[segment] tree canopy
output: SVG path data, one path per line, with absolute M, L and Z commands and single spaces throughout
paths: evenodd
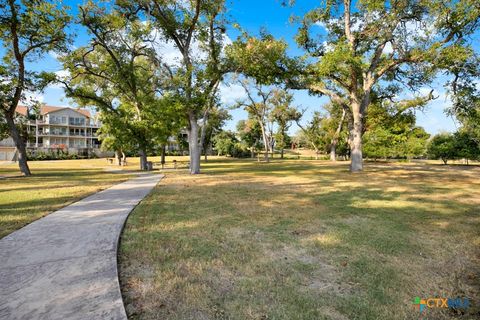
M 42 91 L 46 85 L 52 82 L 55 77 L 54 73 L 43 71 L 35 71 L 28 69 L 27 64 L 36 60 L 51 51 L 55 52 L 65 52 L 71 39 L 64 30 L 72 18 L 66 12 L 67 8 L 57 1 L 21 0 L 1 0 L 0 5 L 0 40 L 3 47 L 2 58 L 0 64 L 0 110 L 10 135 L 14 141 L 18 151 L 18 161 L 20 169 L 23 175 L 32 175 L 27 163 L 26 144 L 15 122 L 17 108 L 20 102 L 25 101 L 26 91 L 33 92 Z M 31 103 L 36 104 L 36 100 Z
M 436 72 L 444 67 L 441 60 L 448 56 L 464 55 L 470 49 L 466 37 L 475 31 L 478 23 L 480 10 L 474 1 L 449 2 L 439 1 L 396 1 L 392 4 L 377 0 L 353 2 L 349 0 L 341 1 L 326 1 L 325 6 L 313 9 L 302 18 L 302 24 L 297 36 L 297 42 L 304 47 L 308 57 L 317 61 L 307 64 L 303 81 L 305 86 L 312 91 L 328 96 L 334 101 L 348 100 L 348 109 L 352 114 L 353 120 L 351 148 L 352 160 L 351 170 L 356 171 L 362 169 L 362 140 L 364 120 L 372 100 L 372 91 L 386 85 L 392 85 L 413 90 L 429 83 Z M 326 43 L 316 41 L 311 32 L 313 24 L 322 24 L 327 31 Z M 433 97 L 428 95 L 425 99 Z
M 186 129 L 189 141 L 190 173 L 195 174 L 200 173 L 200 157 L 203 145 L 202 139 L 206 135 L 199 133 L 203 129 L 198 121 L 207 118 L 217 96 L 218 87 L 225 73 L 230 70 L 230 66 L 223 53 L 226 45 L 225 41 L 226 21 L 224 17 L 225 9 L 223 0 L 197 0 L 193 1 L 153 0 L 136 1 L 120 0 L 116 2 L 129 19 L 138 19 L 141 12 L 155 30 L 160 41 L 156 46 L 160 46 L 166 42 L 172 43 L 180 57 L 174 64 L 163 61 L 162 66 L 168 70 L 170 87 L 168 89 L 176 98 L 180 107 L 180 111 L 187 124 Z M 158 60 L 162 59 L 160 50 L 157 50 Z M 194 46 L 197 52 L 192 51 Z
M 141 158 L 141 169 L 147 169 L 147 153 L 157 142 L 165 142 L 179 123 L 173 115 L 177 105 L 174 99 L 163 91 L 166 74 L 151 45 L 152 25 L 136 20 L 127 20 L 117 9 L 109 12 L 89 1 L 85 6 L 79 6 L 80 13 L 79 22 L 87 28 L 92 38 L 89 44 L 79 48 L 62 58 L 68 76 L 60 80 L 65 84 L 67 96 L 73 98 L 80 106 L 95 106 L 101 115 L 103 134 L 113 135 L 117 143 L 128 144 L 136 149 Z

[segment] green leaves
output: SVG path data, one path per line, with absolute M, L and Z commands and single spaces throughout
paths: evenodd
M 67 95 L 75 100 L 78 104 L 86 106 L 95 106 L 103 121 L 102 136 L 106 145 L 121 145 L 125 148 L 147 151 L 159 142 L 163 142 L 184 123 L 176 119 L 175 114 L 178 110 L 178 101 L 170 94 L 159 95 L 162 85 L 165 81 L 166 73 L 161 67 L 154 51 L 147 41 L 151 30 L 151 25 L 135 20 L 127 20 L 118 10 L 106 11 L 90 2 L 84 7 L 80 7 L 80 21 L 90 31 L 92 38 L 89 45 L 77 49 L 62 59 L 65 68 L 69 73 L 69 78 L 63 81 L 67 89 Z
M 232 67 L 232 71 L 235 71 L 249 77 L 254 78 L 257 83 L 262 84 L 271 84 L 281 82 L 288 77 L 293 65 L 293 61 L 287 57 L 286 53 L 287 45 L 285 41 L 275 39 L 269 35 L 264 35 L 260 38 L 245 35 L 238 39 L 230 46 L 226 48 L 226 54 Z
M 40 91 L 54 79 L 52 75 L 46 72 L 35 72 L 26 69 L 25 63 L 36 60 L 43 55 L 50 51 L 65 52 L 72 38 L 64 31 L 71 19 L 66 11 L 68 7 L 63 7 L 60 1 L 1 1 L 0 6 L 0 39 L 4 49 L 0 67 L 0 73 L 2 77 L 2 85 L 0 85 L 0 100 L 4 105 L 8 104 L 11 115 L 23 96 L 24 90 L 34 91 Z
M 474 160 L 480 158 L 480 145 L 476 137 L 467 131 L 461 130 L 453 134 L 447 133 L 436 134 L 430 142 L 428 146 L 428 154 L 431 159 L 441 159 L 447 165 L 448 160 L 452 160 L 462 158 Z
M 66 46 L 72 39 L 65 33 L 65 28 L 72 19 L 67 12 L 68 7 L 62 5 L 60 1 L 13 1 L 13 7 L 5 3 L 1 12 L 2 25 L 0 28 L 0 38 L 9 51 L 13 52 L 14 48 L 10 44 L 16 36 L 18 39 L 20 53 L 26 58 L 29 56 L 36 56 L 52 50 L 66 51 Z
M 433 137 L 428 147 L 428 154 L 430 158 L 435 159 L 442 159 L 446 165 L 449 159 L 454 159 L 457 157 L 455 147 L 455 140 L 453 134 L 439 134 Z
M 366 119 L 364 139 L 364 152 L 367 157 L 376 158 L 385 158 L 389 157 L 398 158 L 411 158 L 425 155 L 426 143 L 429 137 L 423 128 L 416 126 L 416 119 L 414 110 L 422 108 L 425 102 L 425 97 L 419 97 L 396 103 L 375 100 L 373 104 L 371 105 Z

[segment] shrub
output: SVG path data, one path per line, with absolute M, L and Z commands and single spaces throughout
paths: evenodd
M 453 135 L 449 133 L 443 133 L 437 135 L 433 137 L 428 146 L 427 151 L 428 154 L 431 159 L 441 159 L 446 165 L 448 160 L 456 159 L 458 157 L 456 148 L 456 144 L 455 139 Z

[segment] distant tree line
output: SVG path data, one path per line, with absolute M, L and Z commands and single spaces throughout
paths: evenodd
M 476 79 L 480 76 L 480 61 L 471 37 L 479 30 L 480 10 L 477 0 L 447 1 L 440 0 L 420 1 L 399 0 L 393 5 L 388 1 L 331 0 L 313 6 L 302 16 L 290 19 L 297 29 L 295 40 L 303 52 L 302 56 L 291 56 L 285 40 L 276 38 L 263 29 L 254 36 L 228 18 L 227 2 L 223 0 L 147 0 L 85 1 L 73 11 L 58 0 L 0 0 L 0 40 L 3 48 L 0 68 L 0 136 L 7 134 L 12 137 L 19 153 L 19 168 L 24 175 L 30 175 L 24 138 L 15 120 L 17 107 L 22 102 L 33 110 L 39 101 L 26 101 L 28 92 L 40 92 L 48 85 L 55 82 L 63 84 L 67 96 L 79 106 L 96 108 L 103 123 L 101 134 L 103 147 L 115 150 L 119 158 L 129 151 L 139 156 L 141 170 L 147 169 L 147 156 L 160 146 L 163 151 L 169 137 L 186 133 L 191 175 L 200 173 L 200 157 L 214 144 L 223 153 L 245 154 L 240 150 L 222 147 L 218 137 L 234 138 L 252 154 L 262 153 L 267 162 L 276 148 L 282 153 L 289 143 L 289 126 L 296 122 L 310 146 L 318 154 L 328 152 L 333 161 L 340 155 L 350 159 L 350 170 L 354 172 L 363 170 L 363 158 L 416 157 L 425 152 L 425 141 L 428 137 L 424 130 L 415 126 L 414 113 L 436 97 L 421 90 L 430 86 L 434 79 L 442 81 L 454 105 L 447 111 L 462 123 L 462 132 L 478 142 L 479 98 Z M 243 108 L 250 114 L 242 129 L 232 135 L 220 132 L 214 115 L 226 107 L 220 99 L 220 85 L 236 81 L 243 86 L 248 98 L 237 102 L 236 107 Z M 291 106 L 291 94 L 286 90 L 306 90 L 312 96 L 327 97 L 330 102 L 323 112 L 317 112 L 309 119 L 304 118 L 305 111 Z M 57 54 L 64 69 L 61 77 L 41 67 L 31 68 L 31 63 L 52 52 Z M 72 22 L 87 30 L 87 41 L 80 47 L 72 46 L 74 38 L 69 32 Z M 239 30 L 239 36 L 231 42 L 227 35 L 228 28 Z M 175 50 L 174 59 L 162 52 L 166 44 Z M 294 5 L 295 1 L 281 1 L 286 5 Z

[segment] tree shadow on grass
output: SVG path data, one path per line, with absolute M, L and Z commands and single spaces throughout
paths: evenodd
M 5 180 L 0 187 L 0 195 L 2 203 L 0 207 L 0 238 L 24 226 L 29 223 L 65 206 L 81 199 L 112 184 L 125 180 L 127 176 L 124 177 L 99 170 L 85 169 L 66 170 L 58 169 L 53 170 L 49 169 L 37 169 L 34 175 L 30 177 L 12 178 Z
M 446 191 L 444 184 L 452 177 L 438 177 L 436 171 L 407 174 L 399 178 L 390 177 L 395 167 L 378 176 L 371 172 L 354 175 L 333 171 L 337 166 L 283 163 L 252 169 L 250 164 L 230 168 L 219 165 L 209 166 L 202 177 L 188 177 L 177 184 L 159 186 L 130 216 L 122 241 L 121 267 L 126 301 L 136 313 L 156 309 L 156 316 L 178 315 L 201 309 L 208 317 L 215 317 L 215 310 L 246 316 L 231 306 L 249 306 L 254 315 L 282 318 L 322 316 L 321 310 L 332 308 L 348 317 L 375 317 L 395 319 L 411 318 L 414 312 L 409 299 L 417 295 L 464 291 L 478 295 L 478 287 L 465 277 L 460 276 L 460 285 L 449 283 L 447 279 L 461 274 L 466 267 L 478 275 L 478 266 L 474 259 L 476 250 L 470 240 L 477 236 L 480 225 L 476 204 L 462 202 L 455 198 L 441 199 L 417 196 L 423 194 L 430 195 Z M 454 264 L 438 248 L 440 240 L 443 251 L 461 247 L 462 254 L 454 254 L 460 263 Z M 292 172 L 310 181 L 290 183 L 279 179 L 292 176 Z M 156 287 L 153 279 L 141 274 L 149 269 L 162 284 Z M 438 184 L 427 187 L 424 182 L 411 179 L 433 179 Z M 257 177 L 271 177 L 274 184 L 258 181 Z M 329 295 L 338 299 L 329 299 L 319 282 L 330 288 Z M 193 294 L 207 298 L 193 300 L 187 288 Z M 446 228 L 436 227 L 437 222 L 447 222 Z M 215 274 L 223 281 L 212 280 L 209 273 Z M 389 190 L 397 187 L 409 188 L 402 191 Z M 449 318 L 451 314 L 440 314 L 439 318 Z M 159 310 L 151 303 L 164 305 Z M 142 302 L 136 298 L 140 293 L 142 289 Z

